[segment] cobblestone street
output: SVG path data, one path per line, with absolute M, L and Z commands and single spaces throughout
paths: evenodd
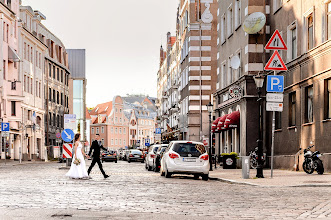
M 107 173 L 111 175 L 107 180 L 103 178 L 97 166 L 92 172 L 92 180 L 71 180 L 63 176 L 68 171 L 59 169 L 65 164 L 53 163 L 40 163 L 20 165 L 0 165 L 0 219 L 138 219 L 280 219 L 331 218 L 331 187 L 279 187 L 273 188 L 231 184 L 213 180 L 208 181 L 196 180 L 189 176 L 175 176 L 169 180 L 156 173 L 146 171 L 143 163 L 129 163 L 120 161 L 116 163 L 104 163 L 104 167 Z

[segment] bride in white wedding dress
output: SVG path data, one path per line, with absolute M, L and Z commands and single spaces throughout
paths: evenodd
M 75 143 L 74 146 L 74 156 L 72 159 L 71 167 L 69 171 L 66 173 L 66 177 L 67 176 L 74 179 L 78 179 L 87 178 L 89 177 L 86 168 L 85 160 L 84 156 L 88 158 L 90 157 L 84 153 L 86 152 L 83 151 L 83 147 L 80 141 L 80 135 L 79 133 L 75 135 L 74 142 Z M 74 162 L 76 158 L 80 160 L 80 164 L 78 165 L 74 164 Z

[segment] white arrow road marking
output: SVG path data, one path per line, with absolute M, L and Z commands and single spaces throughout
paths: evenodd
M 72 139 L 71 136 L 72 135 L 70 135 L 64 130 L 65 135 L 66 134 L 68 139 Z

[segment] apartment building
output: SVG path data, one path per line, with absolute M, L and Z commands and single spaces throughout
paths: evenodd
M 331 101 L 331 63 L 328 61 L 331 60 L 331 1 L 315 0 L 293 0 L 289 1 L 275 1 L 270 4 L 270 20 L 271 34 L 275 29 L 279 30 L 288 46 L 288 50 L 281 53 L 283 59 L 289 71 L 277 73 L 285 76 L 284 108 L 283 112 L 276 115 L 275 150 L 275 166 L 279 168 L 287 168 L 291 169 L 295 163 L 302 164 L 303 160 L 303 155 L 295 156 L 300 147 L 304 149 L 311 145 L 316 145 L 312 150 L 318 150 L 325 155 L 322 158 L 325 169 L 331 171 L 331 149 L 329 145 L 331 138 L 329 134 L 331 130 Z
M 45 159 L 45 150 L 44 146 L 45 134 L 44 119 L 45 111 L 44 106 L 45 100 L 44 91 L 45 69 L 44 62 L 45 56 L 48 50 L 47 45 L 41 41 L 38 35 L 38 28 L 41 24 L 41 21 L 47 18 L 39 11 L 35 11 L 29 6 L 20 6 L 20 13 L 21 21 L 19 24 L 19 55 L 22 59 L 22 62 L 20 62 L 19 75 L 23 85 L 22 94 L 24 98 L 21 105 L 22 119 L 22 156 L 23 160 L 40 159 Z M 14 159 L 19 159 L 19 149 L 15 147 L 15 152 L 18 152 Z
M 214 0 L 197 0 L 187 1 L 181 0 L 179 2 L 176 27 L 176 38 L 174 41 L 168 33 L 167 50 L 165 54 L 160 51 L 160 68 L 158 72 L 158 103 L 159 107 L 158 118 L 160 122 L 160 126 L 163 130 L 162 136 L 163 140 L 182 139 L 196 141 L 200 141 L 209 134 L 209 119 L 206 105 L 211 101 L 211 94 L 216 91 L 217 69 L 217 21 L 216 23 L 218 3 Z
M 18 20 L 19 12 L 19 0 L 2 0 L 0 3 L 0 36 L 1 48 L 0 59 L 2 60 L 2 64 L 0 67 L 0 122 L 9 122 L 10 128 L 9 137 L 3 137 L 1 132 L 0 140 L 1 154 L 1 159 L 5 159 L 5 155 L 9 158 L 14 159 L 14 157 L 19 158 L 18 150 L 21 145 L 22 137 L 22 127 L 21 123 L 22 112 L 20 111 L 22 103 L 24 99 L 22 95 L 22 79 L 20 78 L 18 66 L 21 59 L 18 54 L 19 44 L 19 31 L 18 27 L 19 19 Z
M 45 145 L 49 148 L 48 153 L 54 156 L 53 150 L 58 148 L 61 144 L 61 140 L 56 138 L 56 133 L 60 133 L 64 128 L 64 114 L 69 114 L 69 102 L 70 98 L 69 93 L 69 78 L 71 73 L 69 69 L 68 60 L 68 55 L 65 47 L 61 40 L 57 37 L 42 24 L 38 28 L 39 31 L 38 35 L 41 41 L 47 45 L 48 50 L 45 56 L 45 72 L 44 74 L 45 78 L 44 82 L 45 98 L 45 137 Z

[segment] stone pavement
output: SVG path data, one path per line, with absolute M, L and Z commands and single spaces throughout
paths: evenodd
M 221 219 L 309 219 L 314 218 L 331 219 L 331 187 L 278 187 L 270 188 L 247 185 L 233 184 L 210 180 L 211 181 L 196 180 L 191 176 L 177 175 L 169 179 L 161 177 L 159 173 L 146 171 L 143 163 L 129 163 L 121 161 L 117 163 L 104 163 L 104 168 L 111 177 L 105 180 L 96 166 L 93 170 L 91 180 L 75 180 L 69 179 L 64 176 L 67 170 L 58 169 L 65 164 L 51 163 L 30 163 L 22 165 L 15 164 L 6 166 L 1 163 L 0 170 L 0 220 L 5 219 L 123 219 L 160 219 L 164 220 Z
M 257 186 L 268 187 L 302 187 L 306 186 L 325 187 L 331 187 L 331 173 L 324 173 L 323 175 L 319 175 L 315 172 L 309 175 L 303 171 L 296 171 L 282 170 L 276 169 L 273 173 L 273 178 L 271 178 L 271 173 L 270 169 L 264 169 L 263 173 L 265 178 L 256 178 L 256 170 L 251 168 L 250 173 L 250 179 L 242 179 L 242 169 L 222 169 L 222 167 L 219 167 L 215 170 L 211 171 L 210 176 L 211 179 L 217 179 L 221 181 L 232 183 L 251 185 Z

